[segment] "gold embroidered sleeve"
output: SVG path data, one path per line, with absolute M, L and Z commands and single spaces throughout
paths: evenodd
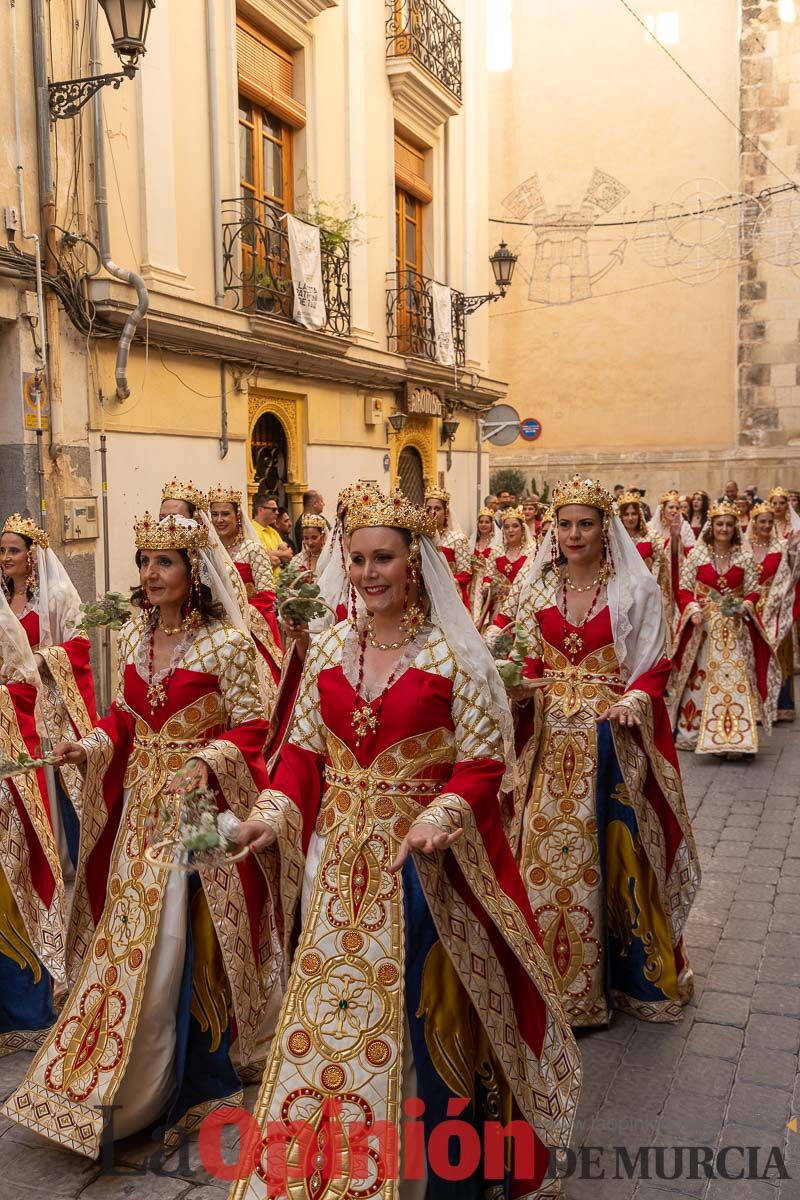
M 743 557 L 744 578 L 743 595 L 747 597 L 759 592 L 759 567 L 753 555 L 749 553 Z
M 455 730 L 456 761 L 472 760 L 486 758 L 503 760 L 503 740 L 499 722 L 491 710 L 491 701 L 479 684 L 467 671 L 458 665 L 453 681 L 452 713 Z
M 484 638 L 491 651 L 498 639 L 507 631 L 507 627 L 503 627 L 497 624 L 498 618 L 503 618 L 508 622 L 516 622 L 521 606 L 523 591 L 523 585 L 522 572 L 512 585 L 499 613 L 495 616 L 495 622 L 485 631 Z M 497 579 L 496 554 L 492 560 L 490 570 L 486 573 Z
M 227 628 L 222 643 L 217 649 L 218 673 L 218 685 L 222 696 L 229 725 L 233 728 L 250 721 L 267 719 L 260 693 L 257 670 L 256 649 L 253 641 L 238 630 Z
M 469 573 L 471 569 L 471 555 L 468 541 L 465 536 L 461 536 L 454 539 L 453 547 L 455 556 L 454 569 L 456 574 Z
M 266 789 L 260 793 L 251 810 L 248 817 L 249 820 L 256 820 L 267 825 L 278 834 L 284 830 L 289 813 L 293 814 L 297 808 L 285 793 L 275 789 Z
M 275 591 L 275 582 L 273 572 L 268 555 L 264 547 L 254 542 L 248 542 L 248 557 L 252 572 L 255 592 Z
M 438 830 L 450 834 L 464 827 L 464 814 L 470 809 L 466 799 L 455 793 L 442 793 L 437 798 L 436 802 L 426 807 L 422 813 L 415 820 L 412 827 L 418 826 L 422 824 L 435 826 Z
M 681 590 L 690 592 L 694 595 L 696 585 L 697 569 L 700 561 L 697 553 L 693 550 L 690 554 L 683 559 L 680 571 L 679 586 Z

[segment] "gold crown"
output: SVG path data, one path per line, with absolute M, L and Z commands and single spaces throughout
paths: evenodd
M 184 518 L 180 518 L 170 515 L 159 520 L 146 511 L 141 518 L 134 522 L 135 542 L 138 549 L 156 550 L 160 549 L 179 550 L 177 549 L 196 550 L 208 545 L 208 532 L 207 527 Z
M 635 492 L 629 491 L 623 493 L 618 497 L 616 503 L 619 512 L 622 508 L 632 504 L 638 506 L 641 510 L 643 502 L 641 496 Z
M 449 491 L 435 484 L 431 484 L 426 487 L 424 498 L 426 503 L 430 500 L 440 500 L 446 504 L 449 504 L 451 497 Z
M 789 499 L 788 491 L 781 486 L 776 486 L 769 491 L 767 499 L 770 503 L 773 499 L 781 497 Z
M 32 519 L 22 516 L 17 512 L 8 517 L 3 527 L 2 533 L 14 533 L 28 539 L 43 549 L 49 549 L 49 537 Z
M 709 508 L 707 519 L 710 521 L 717 517 L 726 516 L 732 516 L 737 522 L 739 518 L 739 514 L 734 504 L 726 499 L 724 499 Z
M 672 489 L 662 494 L 659 499 L 659 505 L 663 505 L 669 502 L 674 501 L 680 503 L 681 499 L 680 493 L 676 490 Z
M 366 496 L 373 500 L 383 500 L 385 496 L 381 488 L 373 481 L 358 480 L 353 484 L 348 485 L 340 491 L 337 501 L 337 509 L 343 506 L 346 510 L 360 496 Z
M 301 528 L 316 528 L 327 532 L 327 524 L 325 519 L 322 515 L 312 514 L 303 514 L 301 518 Z
M 242 491 L 226 485 L 219 484 L 209 490 L 208 495 L 208 502 L 209 506 L 214 503 L 233 504 L 240 508 L 242 504 Z
M 503 524 L 508 520 L 515 519 L 525 524 L 525 519 L 524 512 L 521 506 L 504 509 L 499 515 L 500 515 L 501 524 Z
M 770 504 L 762 501 L 753 507 L 750 511 L 750 518 L 752 520 L 761 515 L 767 515 L 774 516 L 773 510 Z
M 186 502 L 192 505 L 197 509 L 204 510 L 208 508 L 208 501 L 204 493 L 190 480 L 186 483 L 180 482 L 177 478 L 173 478 L 170 482 L 166 483 L 162 490 L 162 502 L 171 499 Z
M 353 534 L 357 529 L 369 527 L 389 527 L 406 529 L 413 534 L 433 537 L 437 531 L 434 518 L 428 515 L 424 509 L 411 503 L 401 492 L 395 491 L 387 498 L 377 501 L 356 499 L 348 511 L 346 526 L 348 536 Z
M 613 510 L 613 500 L 611 494 L 596 481 L 575 476 L 572 480 L 565 482 L 559 481 L 554 488 L 551 505 L 551 509 L 555 513 L 562 507 L 569 505 L 583 505 L 596 508 L 607 514 L 611 514 Z
M 488 507 L 482 507 L 477 514 L 478 518 L 483 517 L 489 517 L 494 520 L 496 515 L 495 511 Z

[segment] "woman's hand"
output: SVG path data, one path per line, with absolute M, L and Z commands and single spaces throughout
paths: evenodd
M 192 758 L 174 775 L 167 789 L 171 793 L 185 788 L 191 789 L 208 787 L 209 781 L 208 765 L 201 760 Z
M 57 759 L 59 765 L 66 763 L 79 765 L 87 762 L 87 754 L 86 750 L 80 742 L 68 741 L 63 741 L 54 745 L 52 753 Z
M 397 856 L 389 869 L 393 873 L 400 871 L 412 850 L 429 855 L 447 849 L 462 837 L 464 831 L 460 829 L 448 834 L 435 825 L 419 822 L 414 825 L 404 839 L 399 848 Z
M 253 852 L 264 849 L 276 840 L 276 832 L 271 826 L 262 821 L 250 819 L 243 822 L 238 831 L 237 841 L 240 846 L 247 846 Z
M 599 717 L 597 722 L 610 721 L 616 721 L 620 726 L 627 727 L 641 726 L 641 719 L 630 709 L 624 705 L 614 705 L 604 714 Z
M 691 618 L 691 622 L 695 625 L 699 625 L 703 624 L 704 620 L 704 615 L 700 612 L 695 612 Z
M 293 642 L 301 661 L 304 662 L 310 645 L 310 636 L 308 626 L 304 624 L 297 622 L 288 617 L 283 617 L 283 630 L 286 638 Z

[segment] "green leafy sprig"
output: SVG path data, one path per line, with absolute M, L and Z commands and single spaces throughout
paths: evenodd
M 329 610 L 327 605 L 320 597 L 320 590 L 308 569 L 295 558 L 281 570 L 276 593 L 277 610 L 280 616 L 285 617 L 298 624 L 306 625 L 315 619 L 323 617 Z

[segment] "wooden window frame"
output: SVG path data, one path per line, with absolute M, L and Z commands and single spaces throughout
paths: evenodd
M 293 209 L 294 196 L 293 181 L 293 152 L 291 127 L 267 106 L 254 101 L 245 91 L 241 95 L 251 107 L 253 114 L 253 122 L 245 122 L 239 114 L 237 119 L 239 129 L 244 124 L 251 124 L 253 133 L 253 186 L 246 181 L 240 164 L 240 190 L 257 200 L 272 204 L 290 213 Z M 265 135 L 272 143 L 281 145 L 284 194 L 279 198 L 268 194 L 263 190 L 264 180 L 264 166 L 263 143 Z M 282 132 L 280 143 L 270 134 L 265 134 L 264 129 L 263 112 L 267 112 L 272 118 L 280 123 Z

